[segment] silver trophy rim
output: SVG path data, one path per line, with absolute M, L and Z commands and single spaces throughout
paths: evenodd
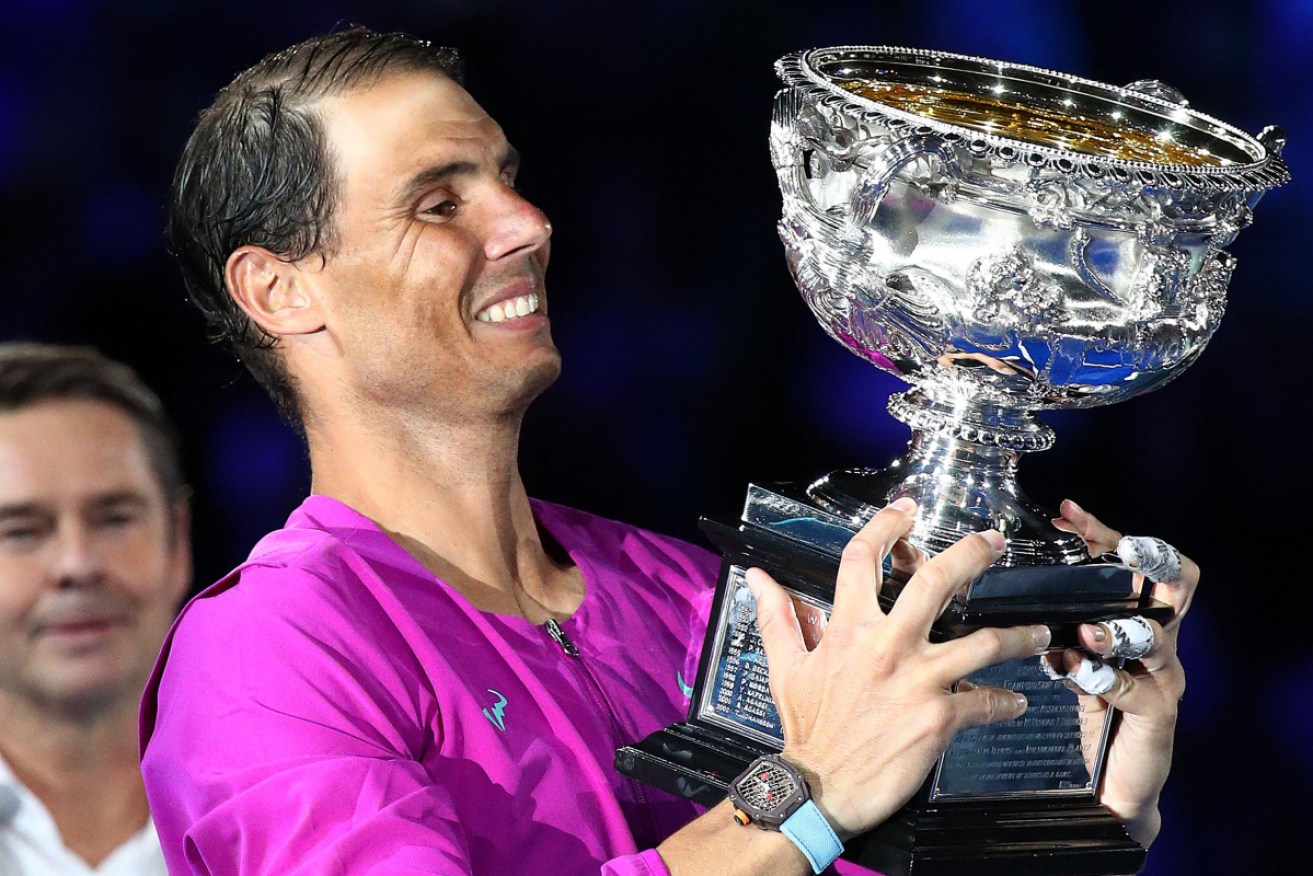
M 1262 192 L 1288 183 L 1291 175 L 1276 148 L 1234 126 L 1185 105 L 1149 93 L 1042 67 L 956 53 L 894 46 L 850 45 L 809 49 L 788 54 L 776 61 L 776 74 L 787 87 L 805 89 L 822 103 L 853 117 L 897 129 L 913 127 L 966 142 L 972 152 L 1007 163 L 1100 179 L 1110 176 L 1147 185 L 1221 192 Z M 946 60 L 996 68 L 1001 72 L 1030 74 L 1036 83 L 1052 87 L 1070 86 L 1102 94 L 1132 109 L 1159 112 L 1166 120 L 1182 113 L 1192 122 L 1202 123 L 1214 137 L 1239 142 L 1244 151 L 1262 156 L 1249 163 L 1207 167 L 1139 161 L 1068 150 L 989 133 L 897 109 L 847 92 L 814 67 L 816 58 L 843 60 L 845 54 L 855 59 L 882 56 L 941 62 Z

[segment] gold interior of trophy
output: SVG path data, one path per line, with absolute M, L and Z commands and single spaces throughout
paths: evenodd
M 850 93 L 909 113 L 987 134 L 1094 156 L 1159 164 L 1210 167 L 1234 166 L 1237 162 L 1215 154 L 1206 147 L 1177 142 L 1170 122 L 1165 118 L 1160 129 L 1150 131 L 1128 121 L 1129 113 L 1113 109 L 1104 116 L 1085 115 L 1074 107 L 1060 109 L 1015 102 L 1007 99 L 917 83 L 851 80 L 836 83 Z

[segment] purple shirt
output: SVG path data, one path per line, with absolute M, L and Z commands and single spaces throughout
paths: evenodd
M 142 703 L 141 738 L 146 788 L 171 874 L 350 874 L 591 873 L 664 876 L 668 871 L 652 847 L 699 814 L 693 803 L 626 779 L 612 768 L 615 749 L 685 717 L 712 596 L 717 558 L 688 544 L 552 504 L 533 502 L 536 519 L 566 548 L 587 583 L 582 605 L 561 627 L 580 653 L 570 657 L 545 629 L 520 618 L 479 612 L 364 517 L 331 498 L 313 495 L 233 573 L 188 603 L 167 639 Z

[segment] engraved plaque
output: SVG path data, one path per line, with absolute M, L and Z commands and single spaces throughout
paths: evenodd
M 1026 713 L 1016 721 L 965 730 L 956 737 L 939 763 L 930 799 L 1006 797 L 1024 793 L 1028 795 L 1053 795 L 1088 794 L 1097 787 L 1102 749 L 1108 734 L 1110 709 L 1093 716 L 1083 715 L 1077 695 L 1043 674 L 1035 657 L 999 664 L 969 678 L 974 684 L 1001 687 L 1024 693 L 1030 702 Z
M 783 737 L 778 714 L 770 694 L 767 663 L 757 625 L 755 603 L 745 581 L 745 567 L 732 564 L 717 615 L 722 620 L 715 633 L 712 668 L 698 710 L 697 717 L 728 729 L 735 730 L 776 749 L 783 748 Z M 789 589 L 808 649 L 812 649 L 820 641 L 830 614 L 830 607 Z

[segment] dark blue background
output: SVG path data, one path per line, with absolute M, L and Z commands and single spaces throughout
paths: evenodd
M 163 247 L 164 204 L 172 168 L 195 115 L 234 74 L 266 53 L 347 20 L 405 30 L 465 49 L 470 86 L 524 154 L 523 189 L 551 215 L 556 229 L 550 285 L 554 328 L 566 373 L 529 414 L 522 461 L 531 492 L 695 539 L 698 514 L 735 511 L 747 481 L 811 477 L 831 467 L 882 463 L 902 449 L 907 432 L 884 413 L 885 396 L 899 385 L 824 337 L 794 291 L 773 228 L 779 201 L 765 146 L 775 57 L 794 49 L 845 43 L 908 45 L 1008 58 L 1115 82 L 1157 77 L 1178 86 L 1198 108 L 1254 133 L 1271 122 L 1287 127 L 1294 184 L 1270 195 L 1232 249 L 1239 259 L 1228 314 L 1212 346 L 1186 376 L 1162 391 L 1112 408 L 1053 416 L 1059 446 L 1025 462 L 1029 491 L 1048 503 L 1070 495 L 1126 531 L 1163 535 L 1197 558 L 1206 572 L 1182 645 L 1190 672 L 1173 777 L 1163 803 L 1167 824 L 1148 871 L 1156 874 L 1269 873 L 1305 856 L 1312 771 L 1313 661 L 1307 629 L 1310 404 L 1302 342 L 1311 310 L 1307 266 L 1313 202 L 1313 0 L 1078 2 L 805 3 L 794 0 L 666 0 L 660 3 L 294 0 L 214 3 L 5 0 L 0 6 L 0 337 L 92 343 L 140 368 L 181 422 L 196 500 L 198 579 L 208 581 L 236 563 L 258 536 L 278 524 L 307 488 L 303 452 L 258 389 L 225 352 L 208 346 Z

